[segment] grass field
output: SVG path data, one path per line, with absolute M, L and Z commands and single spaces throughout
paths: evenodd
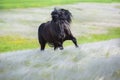
M 37 40 L 35 39 L 25 38 L 17 36 L 1 36 L 0 39 L 0 45 L 1 49 L 0 47 L 0 52 L 13 51 L 17 50 L 30 49 L 38 48 L 39 46 L 39 44 Z M 108 29 L 108 33 L 106 34 L 98 34 L 88 35 L 82 36 L 77 38 L 78 44 L 81 44 L 91 42 L 95 42 L 104 40 L 108 40 L 114 38 L 120 38 L 120 27 L 118 28 L 112 28 Z M 64 46 L 69 46 L 74 44 L 70 41 L 66 41 L 64 44 Z
M 91 42 L 95 42 L 100 41 L 107 40 L 115 38 L 120 38 L 120 27 L 116 28 L 112 28 L 108 29 L 108 33 L 106 34 L 95 34 L 82 36 L 77 38 L 78 42 L 78 44 L 88 43 Z M 72 45 L 72 43 L 66 41 L 64 45 L 67 46 L 68 45 Z
M 21 8 L 36 7 L 42 7 L 54 5 L 60 5 L 73 3 L 82 2 L 100 2 L 104 3 L 102 2 L 107 3 L 116 2 L 120 2 L 120 0 L 0 0 L 0 9 L 6 9 L 17 8 Z
M 37 30 L 39 25 L 43 22 L 50 20 L 50 12 L 52 9 L 52 7 L 38 8 L 34 8 L 18 9 L 14 9 L 6 10 L 9 8 L 19 8 L 24 7 L 24 5 L 22 6 L 15 7 L 16 3 L 18 3 L 18 6 L 20 1 L 22 5 L 23 4 L 22 1 L 24 0 L 17 1 L 19 0 L 13 0 L 7 1 L 9 0 L 2 0 L 4 1 L 0 1 L 0 4 L 5 3 L 2 5 L 6 4 L 10 4 L 13 6 L 11 7 L 5 6 L 3 10 L 0 10 L 0 53 L 4 52 L 11 51 L 30 49 L 39 48 L 39 44 L 37 38 Z M 71 25 L 71 30 L 77 39 L 79 45 L 84 43 L 95 42 L 99 41 L 112 39 L 116 38 L 120 38 L 120 18 L 119 14 L 120 10 L 119 11 L 120 6 L 119 3 L 110 3 L 112 4 L 105 3 L 101 4 L 97 3 L 78 3 L 80 4 L 75 4 L 60 6 L 70 10 L 72 12 L 73 16 L 73 22 Z M 68 45 L 74 46 L 74 44 L 70 41 L 66 41 L 64 44 L 64 46 L 70 46 Z M 106 0 L 104 1 L 102 0 L 101 2 L 113 2 L 111 1 Z M 79 0 L 68 0 L 71 2 L 77 1 Z M 44 0 L 45 4 L 50 2 L 48 2 Z M 58 0 L 54 2 L 61 3 Z M 29 1 L 32 5 L 32 0 L 30 0 Z M 34 7 L 38 4 L 36 2 L 36 5 L 32 7 Z M 29 3 L 25 3 L 26 1 L 23 3 L 27 4 Z M 25 6 L 30 7 L 29 5 L 27 6 L 27 5 Z M 11 4 L 15 3 L 14 4 L 14 5 Z M 48 45 L 47 48 L 49 48 Z M 45 6 L 47 5 L 42 5 Z M 34 0 L 36 1 L 38 0 Z

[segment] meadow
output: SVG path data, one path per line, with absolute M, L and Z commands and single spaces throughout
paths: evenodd
M 17 8 L 21 8 L 36 7 L 42 7 L 56 5 L 70 4 L 74 3 L 83 2 L 95 2 L 99 3 L 97 2 L 102 3 L 107 3 L 116 2 L 120 2 L 120 0 L 48 0 L 50 1 L 46 0 L 1 0 L 0 3 L 0 9 L 8 9 Z
M 39 7 L 36 5 L 40 2 L 41 4 L 42 2 L 35 0 L 37 3 L 35 6 L 30 6 L 29 4 L 27 5 L 27 1 L 26 1 L 22 0 L 19 1 L 17 0 L 2 0 L 4 1 L 0 1 L 1 7 L 2 5 L 0 12 L 0 21 L 0 50 L 1 54 L 3 52 L 20 50 L 31 49 L 39 48 L 39 45 L 37 37 L 37 30 L 39 25 L 43 22 L 50 20 L 50 13 L 53 8 L 56 7 L 56 3 L 62 4 L 61 3 L 66 1 L 66 3 L 70 1 L 70 3 L 72 3 L 76 1 L 80 1 L 81 2 L 83 0 L 66 0 L 62 1 L 56 0 L 51 0 L 53 1 L 52 6 L 48 8 L 48 7 L 38 8 L 32 8 L 35 7 Z M 66 7 L 66 9 L 69 9 L 73 14 L 73 22 L 71 26 L 71 30 L 77 39 L 78 43 L 78 44 L 82 44 L 91 42 L 95 42 L 112 39 L 116 38 L 120 38 L 120 27 L 119 20 L 120 22 L 119 15 L 119 11 L 120 5 L 112 3 L 110 5 L 108 2 L 112 2 L 112 0 L 104 0 L 106 1 L 101 0 L 97 0 L 94 2 L 98 1 L 103 2 L 107 2 L 107 3 L 100 4 L 98 3 L 85 3 L 67 5 L 61 6 L 60 5 L 57 7 Z M 72 45 L 73 47 L 73 43 L 70 41 L 66 41 L 64 44 L 64 46 L 68 46 Z M 46 0 L 44 0 L 45 4 L 42 5 L 46 6 L 50 6 Z M 22 1 L 26 4 L 26 6 L 23 6 L 19 5 L 19 2 L 23 3 Z M 28 0 L 30 4 L 34 3 L 33 0 Z M 31 7 L 29 8 L 24 8 L 26 7 Z M 13 9 L 13 8 L 17 8 L 18 9 Z M 16 6 L 17 4 L 20 6 Z M 114 9 L 116 10 L 112 10 L 112 8 Z M 117 0 L 115 0 L 116 3 Z M 47 48 L 49 48 L 48 45 Z M 8 5 L 9 3 L 9 7 Z M 87 24 L 87 28 L 86 26 Z
M 37 39 L 25 38 L 18 36 L 0 36 L 0 52 L 12 51 L 19 50 L 30 49 L 34 49 L 39 47 L 39 44 Z M 82 44 L 86 43 L 95 42 L 107 40 L 116 38 L 120 38 L 120 28 L 118 27 L 119 28 L 114 28 L 108 29 L 108 33 L 104 34 L 97 34 L 87 35 L 79 37 L 77 37 L 78 44 Z M 66 41 L 64 44 L 64 46 L 69 46 L 74 44 L 70 41 Z M 49 46 L 46 47 L 49 48 Z
M 39 44 L 37 39 L 25 38 L 18 36 L 0 36 L 0 52 L 12 51 L 19 50 L 30 49 L 34 49 L 39 47 Z M 82 44 L 91 42 L 95 42 L 107 40 L 115 38 L 120 38 L 120 29 L 119 27 L 117 28 L 108 29 L 108 33 L 106 34 L 97 34 L 87 35 L 79 37 L 77 37 L 78 44 Z M 74 44 L 70 41 L 66 41 L 64 44 L 64 46 L 69 46 Z M 49 46 L 46 47 L 49 48 Z

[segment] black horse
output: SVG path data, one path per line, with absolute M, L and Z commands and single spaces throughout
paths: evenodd
M 72 16 L 70 12 L 68 10 L 62 9 L 56 9 L 56 7 L 52 13 L 51 12 L 52 20 L 45 23 L 43 23 L 39 26 L 38 33 L 38 39 L 41 46 L 41 50 L 44 50 L 46 43 L 47 43 L 55 48 L 53 49 L 56 50 L 58 48 L 60 48 L 62 51 L 63 47 L 63 42 L 66 40 L 72 40 L 76 47 L 78 47 L 76 39 L 72 34 L 70 30 L 71 16 Z

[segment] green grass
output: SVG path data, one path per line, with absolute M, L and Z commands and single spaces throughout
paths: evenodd
M 18 36 L 0 36 L 0 52 L 15 51 L 16 50 L 31 49 L 38 48 L 39 46 L 38 40 L 36 39 L 31 39 L 25 38 Z M 100 41 L 107 40 L 115 38 L 120 38 L 120 27 L 116 27 L 118 28 L 112 28 L 108 29 L 108 33 L 106 34 L 97 34 L 82 36 L 77 38 L 78 44 L 88 43 L 91 42 L 95 42 Z M 72 45 L 74 44 L 70 41 L 66 41 L 65 43 L 64 41 L 64 46 L 67 46 Z
M 21 8 L 36 7 L 42 7 L 54 5 L 60 5 L 73 3 L 84 2 L 103 2 L 107 3 L 116 2 L 120 2 L 120 0 L 0 0 L 0 9 L 6 9 L 17 8 Z
M 95 42 L 107 40 L 116 38 L 120 38 L 120 27 L 116 27 L 118 28 L 112 28 L 108 29 L 108 33 L 106 34 L 95 34 L 89 35 L 89 34 L 85 36 L 82 36 L 77 38 L 78 44 L 82 44 L 91 42 Z M 66 46 L 74 44 L 73 43 L 69 41 L 70 42 L 67 41 L 63 44 Z
M 5 52 L 9 51 L 20 50 L 33 48 L 37 48 L 38 47 L 37 40 L 35 39 L 29 39 L 16 36 L 0 36 L 0 52 Z

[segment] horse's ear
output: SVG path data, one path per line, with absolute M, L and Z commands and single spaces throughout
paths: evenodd
M 56 6 L 53 11 L 52 10 L 51 15 L 53 15 L 53 13 L 57 11 Z
M 55 6 L 54 11 L 57 11 L 61 9 L 57 7 L 56 7 Z
M 57 11 L 57 8 L 55 6 L 54 11 Z

